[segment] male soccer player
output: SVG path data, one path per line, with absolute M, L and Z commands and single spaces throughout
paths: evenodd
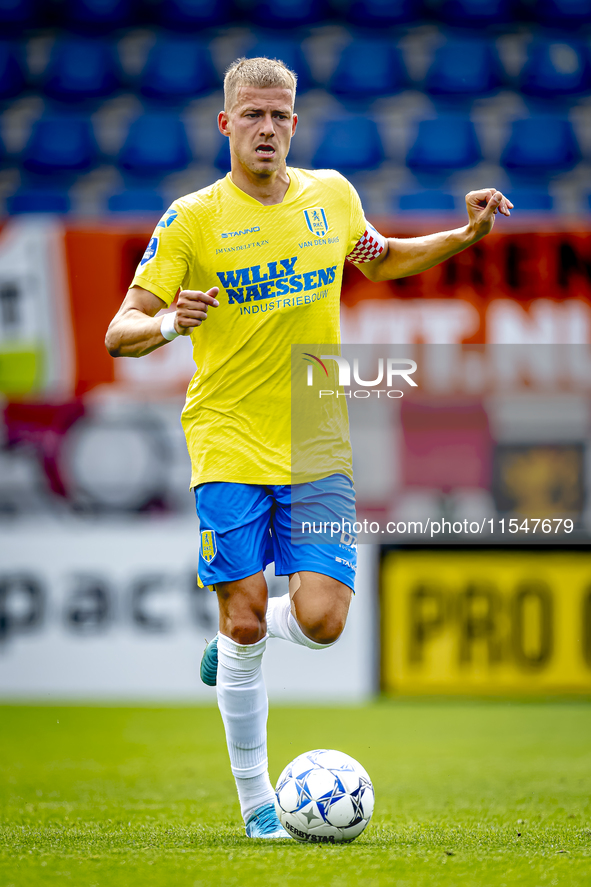
M 224 77 L 225 106 L 217 121 L 221 133 L 230 139 L 231 173 L 207 188 L 176 200 L 157 226 L 122 305 L 109 327 L 105 343 L 112 356 L 142 356 L 180 336 L 191 335 L 197 369 L 189 387 L 182 419 L 192 463 L 191 487 L 195 490 L 201 537 L 198 574 L 203 584 L 216 588 L 219 604 L 219 635 L 207 646 L 200 671 L 205 683 L 215 684 L 247 836 L 269 838 L 288 837 L 276 817 L 267 767 L 266 734 L 268 703 L 260 665 L 268 637 L 277 637 L 318 650 L 336 642 L 344 627 L 354 585 L 355 545 L 347 546 L 346 558 L 334 545 L 292 544 L 290 534 L 290 345 L 339 342 L 339 302 L 343 263 L 348 258 L 373 282 L 418 274 L 473 244 L 491 230 L 497 210 L 508 216 L 511 204 L 493 187 L 467 194 L 468 225 L 459 229 L 412 239 L 385 239 L 366 221 L 358 195 L 348 181 L 333 170 L 308 171 L 286 167 L 286 157 L 298 122 L 294 109 L 296 76 L 279 61 L 258 58 L 237 60 Z M 337 498 L 352 515 L 354 496 L 351 479 L 338 471 L 316 479 L 320 493 Z M 273 560 L 277 575 L 289 575 L 289 594 L 268 601 L 263 569 Z M 176 312 L 156 317 L 178 295 Z

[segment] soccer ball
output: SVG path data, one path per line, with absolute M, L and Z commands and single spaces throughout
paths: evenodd
M 334 750 L 319 749 L 310 751 L 295 758 L 283 771 L 276 786 L 276 810 L 281 823 L 292 837 L 302 842 L 319 843 L 349 842 L 356 838 L 366 827 L 372 815 L 374 806 L 374 789 L 367 772 L 356 760 L 344 753 Z

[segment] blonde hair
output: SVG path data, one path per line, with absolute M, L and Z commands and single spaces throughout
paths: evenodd
M 283 88 L 291 90 L 294 102 L 297 82 L 297 75 L 292 71 L 280 60 L 263 57 L 249 59 L 243 57 L 235 61 L 228 69 L 225 74 L 224 83 L 225 111 L 231 110 L 236 103 L 238 95 L 238 91 L 241 86 L 250 86 L 258 88 Z

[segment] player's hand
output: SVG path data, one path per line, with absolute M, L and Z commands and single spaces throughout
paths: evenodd
M 494 222 L 494 216 L 499 212 L 509 217 L 513 205 L 502 193 L 494 188 L 487 188 L 467 193 L 465 200 L 469 218 L 469 226 L 474 239 L 479 239 L 487 234 L 492 230 Z
M 206 320 L 209 307 L 218 307 L 219 303 L 216 297 L 219 292 L 219 287 L 213 287 L 205 293 L 200 291 L 182 290 L 179 295 L 177 302 L 175 328 L 180 335 L 185 336 L 189 335 L 194 328 L 198 327 Z

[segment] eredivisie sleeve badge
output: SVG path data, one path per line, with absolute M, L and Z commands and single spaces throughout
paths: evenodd
M 311 233 L 317 237 L 323 237 L 327 234 L 329 227 L 325 211 L 322 207 L 315 207 L 303 211 L 308 228 Z

